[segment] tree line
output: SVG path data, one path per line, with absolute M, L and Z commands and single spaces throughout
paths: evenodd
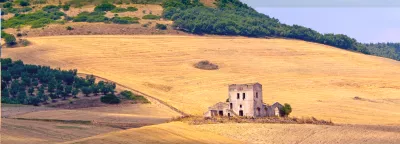
M 166 0 L 162 5 L 164 8 L 163 17 L 174 21 L 173 27 L 190 33 L 199 34 L 231 35 L 234 36 L 236 35 L 252 37 L 278 37 L 298 39 L 313 42 L 324 44 L 348 50 L 356 51 L 367 54 L 371 54 L 365 46 L 354 39 L 342 34 L 322 34 L 312 29 L 297 25 L 292 26 L 280 23 L 279 20 L 270 17 L 264 14 L 259 13 L 245 4 L 237 0 L 216 0 L 216 8 L 207 7 L 205 6 L 197 0 Z
M 55 102 L 59 99 L 76 98 L 80 96 L 95 96 L 102 95 L 116 99 L 115 92 L 116 84 L 110 82 L 100 81 L 96 83 L 96 79 L 93 75 L 89 75 L 84 78 L 77 76 L 77 70 L 65 70 L 55 69 L 45 66 L 26 64 L 19 60 L 13 62 L 10 58 L 1 59 L 1 81 L 2 103 L 21 104 L 38 105 L 41 103 Z
M 369 44 L 364 44 L 366 47 L 370 52 L 373 55 L 384 57 L 391 58 L 391 59 L 400 60 L 400 43 L 367 43 Z

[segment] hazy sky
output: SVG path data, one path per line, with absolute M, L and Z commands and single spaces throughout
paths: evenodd
M 282 23 L 291 24 L 289 25 L 296 24 L 311 28 L 322 33 L 342 33 L 354 38 L 361 42 L 400 42 L 400 0 L 318 0 L 241 0 L 260 12 L 279 19 Z

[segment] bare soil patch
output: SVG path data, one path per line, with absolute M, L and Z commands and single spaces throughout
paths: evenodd
M 190 34 L 180 31 L 172 29 L 169 25 L 168 30 L 157 30 L 155 27 L 156 23 L 162 23 L 160 22 L 152 22 L 147 20 L 143 20 L 140 24 L 131 24 L 127 25 L 117 24 L 93 23 L 80 22 L 74 23 L 76 22 L 67 23 L 63 25 L 57 24 L 53 24 L 49 25 L 42 29 L 40 28 L 36 29 L 32 29 L 28 28 L 21 29 L 22 32 L 28 35 L 24 37 L 52 36 L 67 35 L 190 35 Z M 6 33 L 14 34 L 19 33 L 14 29 L 6 29 Z M 142 25 L 147 23 L 150 22 L 152 23 L 147 27 L 143 27 Z M 67 30 L 66 27 L 69 26 L 73 28 L 73 30 Z M 161 22 L 164 24 L 170 24 L 170 22 Z

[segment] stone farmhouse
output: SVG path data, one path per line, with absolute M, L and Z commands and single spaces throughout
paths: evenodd
M 277 102 L 271 105 L 268 105 L 263 102 L 262 85 L 259 83 L 251 83 L 249 84 L 235 84 L 229 85 L 229 96 L 227 102 L 220 102 L 208 108 L 208 111 L 204 113 L 204 117 L 225 116 L 238 116 L 255 117 L 276 116 L 280 116 L 280 111 L 283 106 Z

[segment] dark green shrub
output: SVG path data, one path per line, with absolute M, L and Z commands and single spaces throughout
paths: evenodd
M 59 12 L 55 12 L 49 13 L 42 11 L 37 11 L 33 13 L 23 14 L 17 15 L 7 20 L 2 23 L 4 27 L 9 28 L 14 28 L 18 27 L 22 25 L 31 25 L 33 29 L 34 28 L 37 28 L 42 27 L 50 23 L 52 23 L 61 18 L 64 14 L 65 13 Z
M 70 31 L 71 30 L 72 30 L 74 29 L 70 26 L 67 26 L 66 29 Z
M 21 44 L 24 46 L 27 46 L 31 43 L 27 40 L 25 39 L 20 39 L 19 42 Z
M 121 94 L 121 95 L 127 99 L 132 100 L 134 99 L 134 95 L 131 91 L 125 90 L 119 93 Z
M 142 19 L 144 19 L 157 20 L 161 18 L 162 17 L 155 15 L 150 14 L 143 16 Z
M 70 9 L 70 5 L 68 4 L 66 4 L 62 6 L 62 8 L 64 11 L 68 11 Z
M 156 28 L 162 30 L 166 30 L 167 28 L 168 27 L 164 24 L 158 24 L 157 22 L 156 27 Z
M 134 100 L 136 104 L 137 103 L 150 103 L 150 101 L 149 101 L 144 97 L 139 95 L 135 95 L 130 91 L 124 90 L 126 91 L 122 91 L 120 94 L 120 95 L 129 100 Z
M 127 7 L 127 11 L 129 11 L 133 12 L 139 10 L 135 7 Z
M 3 8 L 12 8 L 13 6 L 14 5 L 10 2 L 7 2 L 3 4 Z
M 109 19 L 103 15 L 105 15 L 105 12 L 101 11 L 96 11 L 94 12 L 90 12 L 92 13 L 86 12 L 82 12 L 75 17 L 73 19 L 74 22 L 107 22 Z
M 285 103 L 281 110 L 281 115 L 285 116 L 289 116 L 289 115 L 292 111 L 291 105 L 286 103 Z
M 55 12 L 59 11 L 60 8 L 58 6 L 52 5 L 48 5 L 42 8 L 42 10 L 46 12 Z
M 29 6 L 30 5 L 29 1 L 25 0 L 21 0 L 19 3 L 19 5 L 25 7 L 25 6 Z
M 139 23 L 138 20 L 138 18 L 126 17 L 114 17 L 110 20 L 114 23 L 119 24 L 128 24 Z
M 94 10 L 97 11 L 110 11 L 116 8 L 116 6 L 112 4 L 108 3 L 104 3 L 102 4 L 101 4 L 97 6 L 96 6 Z
M 101 97 L 101 102 L 108 104 L 118 104 L 120 103 L 120 99 L 116 96 L 112 94 L 108 94 L 106 95 Z
M 24 7 L 19 10 L 21 12 L 28 12 L 34 10 L 30 7 Z
M 5 41 L 8 46 L 12 46 L 16 44 L 17 44 L 16 41 L 16 39 L 13 35 L 9 34 L 3 34 L 3 31 L 2 33 L 2 37 L 3 37 Z
M 114 9 L 110 11 L 113 13 L 118 13 L 125 12 L 128 10 L 124 8 L 121 8 L 117 7 L 119 8 L 114 8 Z

